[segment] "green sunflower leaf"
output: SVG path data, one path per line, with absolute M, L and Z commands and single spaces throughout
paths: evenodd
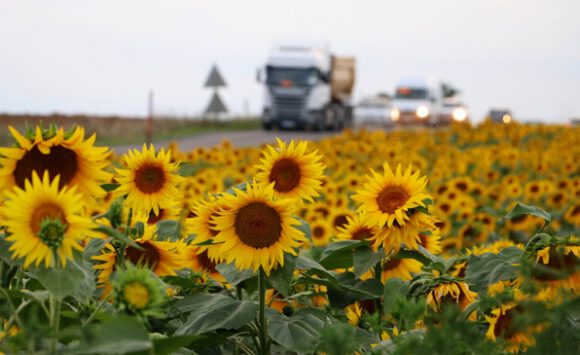
M 314 350 L 318 343 L 320 333 L 324 328 L 325 324 L 324 320 L 317 317 L 311 313 L 298 311 L 290 317 L 284 315 L 269 309 L 267 313 L 268 323 L 268 329 L 270 337 L 277 343 L 288 350 L 300 353 L 308 353 Z
M 258 306 L 255 302 L 249 301 L 242 301 L 226 296 L 219 294 L 211 294 L 199 293 L 194 295 L 188 296 L 176 303 L 174 307 L 182 313 L 191 312 L 188 318 L 181 327 L 176 330 L 175 335 L 197 335 L 218 329 L 238 329 L 253 320 L 256 316 L 258 310 Z
M 550 223 L 552 218 L 550 214 L 544 210 L 535 206 L 527 205 L 517 202 L 515 206 L 502 218 L 503 220 L 507 219 L 511 219 L 525 215 L 530 215 L 535 216 L 541 218 L 548 224 Z
M 517 277 L 523 251 L 516 247 L 508 247 L 503 249 L 497 254 L 489 253 L 485 253 L 479 256 L 471 255 L 468 260 L 465 279 L 469 284 L 473 285 L 473 290 L 477 292 L 482 292 L 487 290 L 488 286 L 501 280 L 509 280 Z

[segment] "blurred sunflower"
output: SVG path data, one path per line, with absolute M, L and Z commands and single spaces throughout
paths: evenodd
M 333 234 L 333 229 L 329 222 L 325 219 L 322 218 L 318 218 L 309 223 L 311 230 L 312 245 L 319 247 L 323 247 L 327 245 L 330 241 L 331 237 Z
M 188 233 L 196 235 L 193 243 L 197 245 L 201 251 L 208 251 L 208 255 L 211 260 L 218 263 L 222 260 L 222 258 L 218 248 L 210 248 L 211 242 L 219 232 L 216 228 L 216 226 L 214 218 L 218 217 L 220 211 L 230 208 L 225 204 L 223 199 L 217 199 L 217 198 L 212 201 L 199 200 L 192 210 L 194 217 L 186 219 L 186 226 Z
M 425 207 L 425 200 L 431 197 L 424 191 L 427 183 L 425 177 L 419 177 L 419 171 L 412 173 L 412 168 L 410 165 L 403 174 L 401 171 L 401 164 L 398 165 L 395 174 L 391 169 L 388 163 L 385 162 L 383 166 L 383 174 L 381 175 L 372 170 L 372 176 L 367 176 L 368 182 L 363 186 L 365 187 L 352 197 L 352 199 L 361 203 L 358 209 L 359 212 L 364 212 L 371 223 L 381 226 L 392 227 L 396 220 L 398 226 L 403 226 L 410 218 L 410 210 L 419 207 Z
M 294 208 L 294 203 L 292 199 L 274 200 L 274 185 L 270 184 L 264 188 L 255 182 L 246 184 L 246 191 L 234 188 L 235 195 L 226 193 L 223 198 L 225 203 L 230 209 L 220 211 L 220 216 L 214 218 L 218 234 L 214 239 L 216 243 L 224 243 L 218 248 L 227 262 L 235 262 L 237 269 L 251 269 L 255 271 L 261 267 L 268 276 L 271 270 L 284 262 L 284 253 L 296 255 L 295 248 L 299 247 L 305 240 L 303 233 L 293 226 L 301 223 L 292 216 Z
M 155 226 L 144 225 L 144 235 L 134 240 L 141 249 L 128 245 L 125 249 L 124 260 L 134 265 L 143 266 L 148 268 L 159 276 L 175 275 L 176 271 L 184 267 L 183 258 L 178 249 L 179 245 L 175 242 L 159 241 L 154 240 Z M 105 293 L 110 292 L 110 284 L 111 276 L 116 269 L 118 260 L 116 251 L 112 244 L 108 244 L 103 248 L 103 253 L 92 258 L 98 262 L 93 268 L 100 272 L 96 280 L 100 286 L 105 288 Z
M 182 252 L 183 262 L 183 267 L 187 267 L 194 271 L 201 272 L 208 275 L 215 280 L 222 283 L 226 281 L 224 277 L 217 271 L 216 267 L 217 265 L 216 258 L 211 258 L 209 255 L 209 250 L 205 250 L 195 245 L 190 245 L 183 248 Z
M 100 187 L 100 183 L 109 181 L 112 175 L 104 170 L 108 164 L 109 148 L 93 146 L 96 138 L 94 134 L 88 139 L 84 139 L 85 133 L 83 127 L 77 127 L 70 135 L 64 132 L 63 128 L 52 128 L 45 132 L 37 125 L 35 130 L 30 132 L 29 137 L 20 134 L 15 128 L 9 127 L 10 132 L 18 144 L 16 148 L 0 148 L 0 190 L 9 189 L 15 185 L 22 189 L 26 186 L 24 181 L 32 179 L 33 171 L 42 177 L 46 171 L 52 180 L 60 176 L 58 188 L 76 186 L 79 192 L 88 197 L 92 196 L 97 197 L 104 196 L 106 192 Z
M 576 226 L 580 226 L 580 203 L 578 202 L 568 208 L 564 215 L 564 220 L 571 224 Z
M 362 310 L 358 302 L 355 303 L 350 305 L 345 308 L 345 314 L 347 318 L 349 324 L 357 328 L 361 321 L 362 315 Z
M 536 253 L 536 265 L 532 270 L 532 277 L 543 284 L 543 285 L 550 293 L 555 294 L 561 289 L 566 289 L 576 293 L 580 293 L 580 271 L 578 271 L 580 264 L 580 246 L 576 237 L 571 240 L 571 241 L 561 245 L 556 245 L 546 246 L 540 249 Z
M 518 303 L 508 303 L 492 310 L 490 315 L 485 317 L 486 322 L 489 324 L 486 334 L 487 339 L 495 340 L 499 337 L 504 338 L 507 342 L 506 352 L 515 353 L 521 351 L 526 351 L 529 346 L 533 346 L 535 342 L 529 331 L 518 331 L 514 326 L 513 318 L 518 313 L 522 313 L 523 309 L 516 304 Z
M 287 145 L 277 137 L 278 149 L 269 145 L 263 153 L 263 157 L 257 167 L 256 181 L 264 188 L 274 182 L 274 193 L 277 198 L 288 198 L 312 201 L 314 197 L 318 196 L 321 189 L 322 181 L 324 174 L 324 166 L 321 162 L 322 156 L 315 150 L 307 154 L 307 142 L 303 141 L 296 144 L 293 140 Z
M 73 249 L 82 250 L 80 242 L 88 236 L 93 236 L 94 232 L 90 229 L 93 225 L 92 221 L 83 215 L 82 195 L 78 193 L 76 187 L 59 189 L 60 177 L 58 176 L 51 180 L 49 172 L 45 171 L 41 181 L 36 172 L 32 172 L 32 179 L 25 181 L 24 188 L 14 187 L 12 191 L 6 192 L 7 201 L 0 208 L 0 214 L 4 218 L 3 224 L 7 229 L 8 233 L 6 239 L 12 245 L 7 249 L 13 252 L 13 258 L 25 257 L 24 264 L 25 269 L 32 264 L 39 265 L 43 262 L 46 267 L 53 266 L 58 262 L 62 265 L 66 265 L 66 260 L 73 257 Z
M 374 226 L 357 214 L 353 217 L 347 217 L 347 224 L 342 227 L 337 228 L 339 229 L 338 239 L 345 240 L 365 240 L 369 241 L 373 239 L 378 232 L 378 227 Z
M 407 258 L 391 258 L 384 262 L 382 267 L 381 280 L 384 284 L 389 278 L 398 278 L 402 280 L 410 280 L 413 278 L 413 274 L 419 272 L 422 268 L 422 264 L 418 261 L 413 259 Z
M 114 303 L 117 308 L 132 315 L 145 316 L 158 316 L 162 315 L 161 308 L 166 298 L 163 282 L 154 276 L 149 269 L 130 266 L 126 270 L 122 270 L 117 274 L 113 283 L 114 297 Z
M 397 252 L 403 245 L 407 248 L 416 250 L 420 244 L 421 241 L 420 234 L 426 232 L 430 232 L 436 229 L 435 224 L 435 218 L 421 212 L 414 212 L 404 225 L 398 225 L 398 223 L 394 223 L 390 228 L 388 227 L 381 228 L 372 240 L 373 242 L 373 248 L 376 250 L 382 246 L 387 253 L 391 251 Z M 365 214 L 362 218 L 366 218 Z
M 431 233 L 419 233 L 419 244 L 431 253 L 435 255 L 441 253 L 442 249 L 441 242 L 441 237 L 438 229 L 434 229 Z
M 117 195 L 127 195 L 126 201 L 128 205 L 138 213 L 143 214 L 149 214 L 152 209 L 155 215 L 159 215 L 162 208 L 170 208 L 179 197 L 179 190 L 175 187 L 184 179 L 176 174 L 179 165 L 170 162 L 170 154 L 163 149 L 156 155 L 153 145 L 148 148 L 144 144 L 142 153 L 134 149 L 125 154 L 124 159 L 128 169 L 116 169 L 119 176 L 117 179 L 120 185 L 116 191 Z
M 426 303 L 435 311 L 440 311 L 443 304 L 447 302 L 458 304 L 462 310 L 475 301 L 477 297 L 477 293 L 471 291 L 466 283 L 462 281 L 450 281 L 443 281 L 434 286 L 427 296 Z

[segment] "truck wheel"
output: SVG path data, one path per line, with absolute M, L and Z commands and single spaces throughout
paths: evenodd
M 267 131 L 271 131 L 273 127 L 272 128 L 272 123 L 268 122 L 262 122 L 262 128 Z

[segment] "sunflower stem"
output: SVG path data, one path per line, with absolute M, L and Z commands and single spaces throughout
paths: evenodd
M 381 261 L 375 265 L 374 268 L 375 279 L 380 283 L 382 284 L 382 279 L 383 261 Z M 383 306 L 381 301 L 380 297 L 376 299 L 376 311 L 379 312 L 379 319 L 382 320 L 383 314 Z
M 269 354 L 269 347 L 268 340 L 269 340 L 267 327 L 267 323 L 265 315 L 266 290 L 265 279 L 265 274 L 264 270 L 260 266 L 258 278 L 259 298 L 259 317 L 258 321 L 259 327 L 260 353 L 263 355 Z
M 50 325 L 53 331 L 50 344 L 50 354 L 55 354 L 58 352 L 56 350 L 59 333 L 60 319 L 61 304 L 62 300 L 58 299 L 51 294 L 49 299 L 50 307 Z M 60 261 L 58 257 L 58 251 L 55 247 L 53 250 L 54 268 L 56 269 L 60 269 Z

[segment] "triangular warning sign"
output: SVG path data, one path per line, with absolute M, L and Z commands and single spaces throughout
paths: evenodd
M 214 65 L 211 70 L 209 75 L 204 85 L 204 87 L 223 87 L 227 86 L 227 85 L 221 74 L 219 72 L 216 65 Z
M 218 92 L 215 92 L 212 97 L 208 106 L 205 111 L 205 113 L 223 113 L 227 112 L 227 109 L 225 105 L 217 93 Z

